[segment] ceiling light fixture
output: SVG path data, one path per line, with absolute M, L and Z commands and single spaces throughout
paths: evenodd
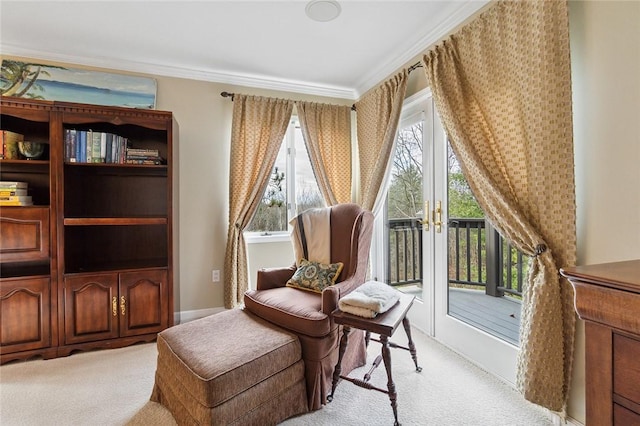
M 327 22 L 336 19 L 341 12 L 341 7 L 336 0 L 311 0 L 306 6 L 305 11 L 308 17 L 319 22 Z

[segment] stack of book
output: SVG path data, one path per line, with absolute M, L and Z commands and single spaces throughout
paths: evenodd
M 129 140 L 125 137 L 110 133 L 89 130 L 69 129 L 65 129 L 65 143 L 64 160 L 68 163 L 99 163 L 156 165 L 165 164 L 164 159 L 160 157 L 158 149 L 151 149 L 133 148 Z
M 88 130 L 65 129 L 64 149 L 65 162 L 74 163 L 112 163 L 121 164 L 125 162 L 126 153 L 126 149 L 129 143 L 127 138 L 111 133 Z
M 130 148 L 126 148 L 126 155 L 125 164 L 139 164 L 156 165 L 163 164 L 163 159 L 161 158 L 157 149 L 150 149 Z
M 28 182 L 0 181 L 0 206 L 33 206 L 32 197 L 27 195 Z

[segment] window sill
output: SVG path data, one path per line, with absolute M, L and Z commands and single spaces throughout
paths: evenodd
M 289 233 L 277 233 L 266 235 L 260 233 L 254 232 L 249 233 L 245 233 L 244 238 L 247 244 L 273 243 L 282 242 L 290 242 L 290 237 Z

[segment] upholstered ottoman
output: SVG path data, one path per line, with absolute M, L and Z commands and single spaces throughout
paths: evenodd
M 297 337 L 241 309 L 234 309 L 172 327 L 160 333 L 157 340 L 158 360 L 154 387 L 151 399 L 167 407 L 179 425 L 274 425 L 289 417 L 307 412 L 307 399 L 300 343 Z

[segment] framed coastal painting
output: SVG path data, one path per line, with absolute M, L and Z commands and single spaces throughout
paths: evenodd
M 156 80 L 151 78 L 95 71 L 3 59 L 1 67 L 0 84 L 0 93 L 4 96 L 94 104 L 108 106 L 118 106 L 145 109 L 155 109 L 156 97 Z

